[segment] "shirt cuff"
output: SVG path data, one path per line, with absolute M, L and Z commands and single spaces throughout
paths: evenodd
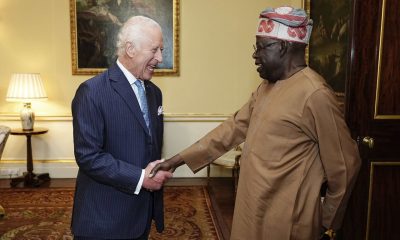
M 139 194 L 142 187 L 143 182 L 145 173 L 145 171 L 146 170 L 142 169 L 141 177 L 140 178 L 136 188 L 134 194 L 138 195 Z

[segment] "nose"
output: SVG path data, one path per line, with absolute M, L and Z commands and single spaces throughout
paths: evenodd
M 163 59 L 162 52 L 160 48 L 158 48 L 156 54 L 155 55 L 155 59 L 160 63 L 162 63 Z
M 252 58 L 255 59 L 257 58 L 257 52 L 255 50 L 252 55 Z
M 253 47 L 254 51 L 252 55 L 252 57 L 254 60 L 257 56 L 257 48 L 253 43 Z

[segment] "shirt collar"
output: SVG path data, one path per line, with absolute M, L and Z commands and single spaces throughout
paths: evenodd
M 117 62 L 116 62 L 119 67 L 123 73 L 126 78 L 127 78 L 128 82 L 132 85 L 136 82 L 134 81 L 140 81 L 143 86 L 143 81 L 138 80 L 135 76 L 124 67 L 122 63 L 117 59 Z

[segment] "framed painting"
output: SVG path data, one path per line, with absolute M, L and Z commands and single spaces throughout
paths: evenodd
M 159 23 L 163 31 L 164 44 L 163 61 L 155 71 L 155 75 L 179 75 L 179 0 L 70 0 L 71 43 L 72 57 L 72 73 L 75 75 L 94 75 L 103 71 L 117 60 L 115 44 L 118 32 L 123 23 L 129 18 L 136 15 L 140 15 L 152 18 Z
M 309 66 L 322 75 L 338 96 L 344 96 L 345 89 L 348 54 L 349 27 L 351 4 L 351 0 L 303 0 L 303 6 L 313 21 L 313 28 L 308 48 L 308 53 L 307 55 Z

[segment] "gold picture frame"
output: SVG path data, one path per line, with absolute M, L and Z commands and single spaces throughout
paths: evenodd
M 130 17 L 136 15 L 142 15 L 152 18 L 160 24 L 163 30 L 164 44 L 163 59 L 163 63 L 159 65 L 155 72 L 155 76 L 179 76 L 179 56 L 180 0 L 85 0 L 70 0 L 70 16 L 72 63 L 72 75 L 95 75 L 104 71 L 112 64 L 116 61 L 115 46 L 115 42 L 119 27 Z

